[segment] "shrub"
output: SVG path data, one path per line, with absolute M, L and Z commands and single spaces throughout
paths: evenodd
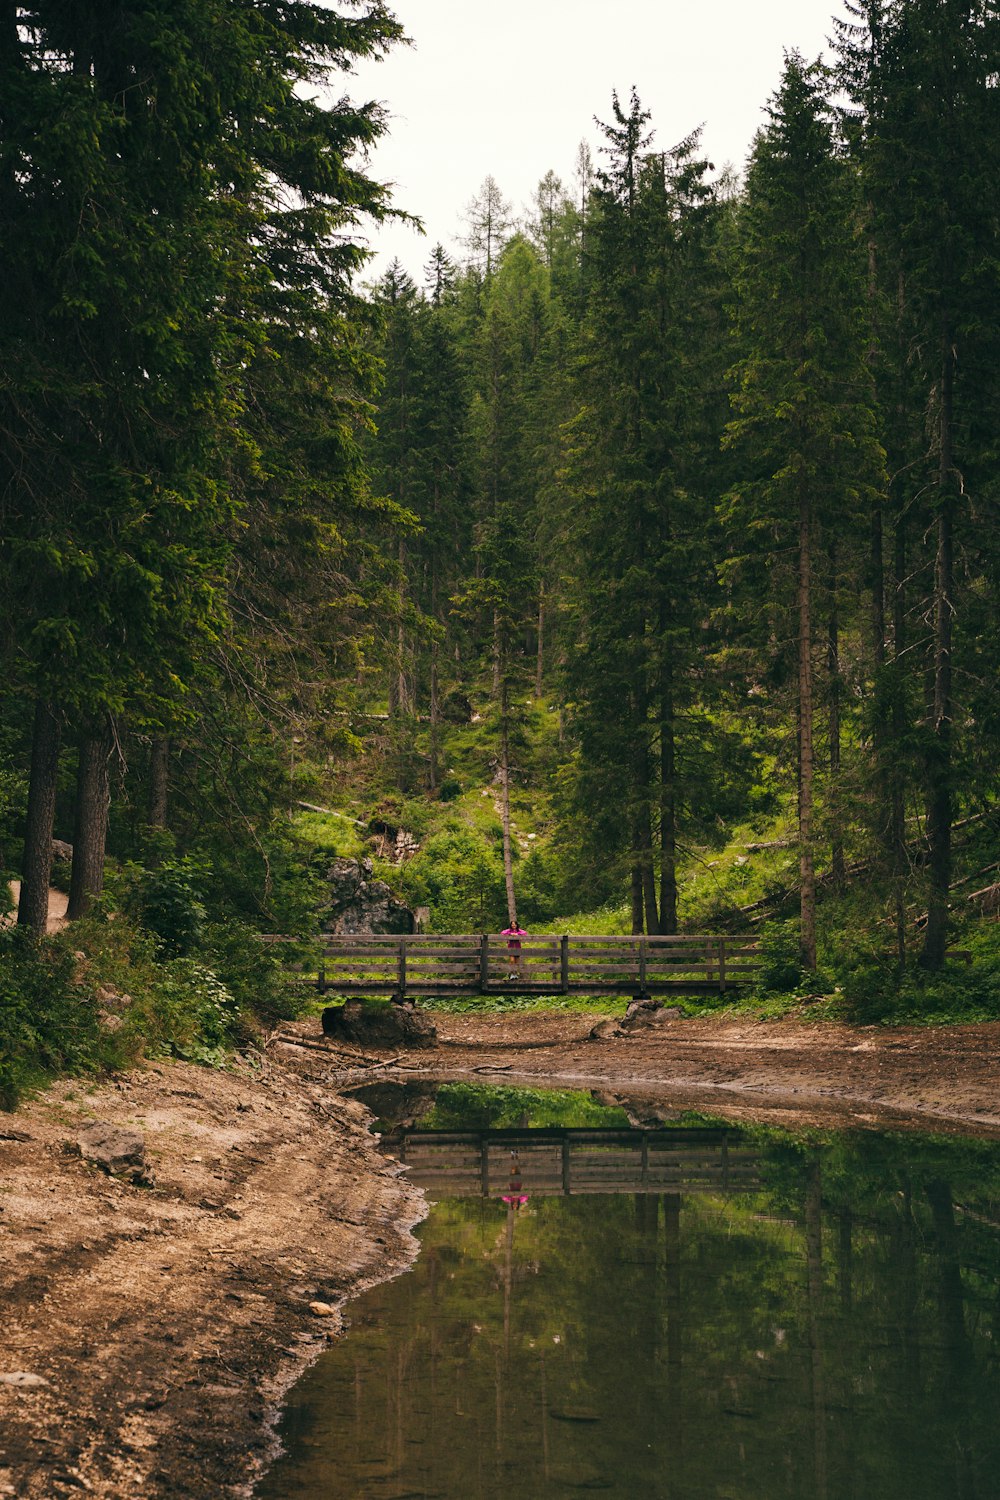
M 759 973 L 757 988 L 767 992 L 791 992 L 799 987 L 803 979 L 799 946 L 798 922 L 769 923 L 761 932 L 758 939 Z
M 137 921 L 157 938 L 161 952 L 167 956 L 178 956 L 189 953 L 203 936 L 207 915 L 202 892 L 209 878 L 205 865 L 189 856 L 165 860 L 151 870 L 132 865 L 128 870 L 125 897 L 125 908 Z
M 94 990 L 79 973 L 72 953 L 15 928 L 0 931 L 0 1109 L 13 1109 L 24 1093 L 54 1075 L 92 1072 L 112 1059 L 111 1040 L 102 1028 Z
M 205 964 L 189 958 L 176 958 L 161 968 L 148 993 L 133 1011 L 132 1023 L 141 1022 L 148 1049 L 152 1055 L 163 1054 L 220 1067 L 240 1034 L 240 1012 L 237 1000 L 215 972 Z

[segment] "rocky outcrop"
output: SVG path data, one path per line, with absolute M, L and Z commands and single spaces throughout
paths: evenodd
M 330 907 L 323 919 L 323 932 L 339 935 L 362 934 L 409 934 L 415 931 L 414 913 L 398 899 L 384 882 L 372 879 L 373 867 L 370 859 L 341 858 L 333 860 L 326 875 L 330 891 Z
M 362 1000 L 348 1000 L 344 1005 L 327 1007 L 322 1013 L 322 1028 L 326 1036 L 355 1044 L 381 1048 L 417 1048 L 434 1046 L 437 1038 L 436 1028 L 425 1014 L 417 1010 L 411 1002 L 389 1004 Z

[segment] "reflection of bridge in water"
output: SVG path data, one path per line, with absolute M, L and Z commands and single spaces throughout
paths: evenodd
M 706 1128 L 638 1129 L 624 1128 L 573 1128 L 503 1129 L 472 1131 L 404 1130 L 383 1137 L 383 1146 L 407 1166 L 410 1180 L 421 1188 L 443 1197 L 497 1197 L 512 1190 L 512 1163 L 517 1162 L 519 1184 L 515 1190 L 531 1196 L 563 1196 L 593 1194 L 727 1193 L 745 1191 L 760 1184 L 758 1151 L 744 1144 L 738 1132 Z

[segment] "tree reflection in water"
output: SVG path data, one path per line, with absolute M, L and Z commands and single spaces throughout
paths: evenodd
M 534 1190 L 530 1155 L 508 1152 L 508 1178 L 490 1198 L 442 1198 L 422 1228 L 422 1253 L 413 1272 L 352 1304 L 350 1335 L 324 1356 L 293 1394 L 282 1432 L 289 1451 L 259 1491 L 266 1500 L 397 1500 L 406 1495 L 529 1499 L 583 1489 L 668 1500 L 804 1500 L 991 1500 L 1000 1468 L 994 1335 L 1000 1312 L 1000 1150 L 983 1143 L 862 1135 L 797 1140 L 756 1130 L 741 1139 L 756 1157 L 756 1183 L 711 1181 L 689 1189 L 570 1196 Z

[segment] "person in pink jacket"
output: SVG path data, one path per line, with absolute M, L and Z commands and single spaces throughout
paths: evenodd
M 519 977 L 519 968 L 521 953 L 521 947 L 520 938 L 527 935 L 526 930 L 520 927 L 515 916 L 507 928 L 502 930 L 502 935 L 508 939 L 508 979 L 515 979 Z

